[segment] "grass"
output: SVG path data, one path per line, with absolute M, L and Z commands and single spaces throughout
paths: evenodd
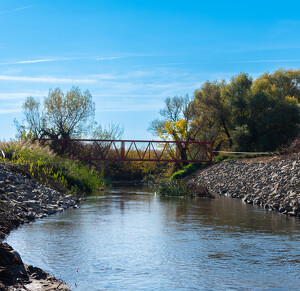
M 193 197 L 193 195 L 190 191 L 187 186 L 183 181 L 177 180 L 165 180 L 167 181 L 162 181 L 157 185 L 153 186 L 156 193 L 162 196 L 179 197 Z
M 191 174 L 200 169 L 203 169 L 207 167 L 209 165 L 206 163 L 192 163 L 190 164 L 185 166 L 180 170 L 175 172 L 171 175 L 171 179 L 181 179 Z
M 200 169 L 204 169 L 210 165 L 211 164 L 205 163 L 191 163 L 191 164 L 184 166 L 182 169 L 175 172 L 171 175 L 170 179 L 177 179 L 175 180 L 181 179 L 195 172 Z M 269 156 L 268 155 L 254 154 L 246 154 L 242 155 L 222 155 L 214 156 L 213 159 L 213 163 L 216 163 L 226 161 L 243 159 L 248 158 L 253 158 L 265 156 Z M 271 152 L 270 155 L 272 155 Z
M 0 148 L 5 154 L 5 158 L 1 158 L 2 162 L 6 163 L 8 167 L 27 175 L 33 179 L 57 190 L 70 193 L 91 194 L 104 187 L 106 183 L 103 172 L 100 173 L 91 167 L 86 165 L 79 161 L 76 161 L 61 157 L 57 155 L 47 146 L 43 147 L 36 143 L 33 143 L 29 141 L 16 141 L 12 142 L 0 142 Z

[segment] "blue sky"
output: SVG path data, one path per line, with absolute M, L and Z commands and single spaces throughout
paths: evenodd
M 59 87 L 65 91 L 69 90 L 72 86 L 79 86 L 82 90 L 89 89 L 96 104 L 96 121 L 104 125 L 116 123 L 124 127 L 126 139 L 153 139 L 152 134 L 147 131 L 150 121 L 159 116 L 159 109 L 163 107 L 164 99 L 169 96 L 191 94 L 207 80 L 229 80 L 232 76 L 245 71 L 255 78 L 265 72 L 272 72 L 279 68 L 300 69 L 300 1 L 190 1 L 165 1 L 87 0 L 83 1 L 51 0 L 17 0 L 0 1 L 0 140 L 14 138 L 16 133 L 13 123 L 14 118 L 22 120 L 22 104 L 27 96 L 33 96 L 41 99 L 48 94 L 49 89 Z

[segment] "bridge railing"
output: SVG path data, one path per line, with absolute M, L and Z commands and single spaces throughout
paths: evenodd
M 212 162 L 212 158 L 213 142 L 198 142 L 176 141 L 157 141 L 135 140 L 110 140 L 88 139 L 37 139 L 42 143 L 48 143 L 57 150 L 64 153 L 69 153 L 78 159 L 83 160 L 126 161 L 144 161 L 167 162 Z M 179 148 L 185 148 L 186 158 L 181 158 Z

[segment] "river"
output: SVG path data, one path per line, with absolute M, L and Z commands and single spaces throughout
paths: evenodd
M 37 266 L 65 281 L 74 290 L 188 290 L 211 289 L 227 290 L 254 289 L 299 290 L 300 282 L 300 222 L 296 218 L 288 217 L 226 197 L 219 197 L 213 200 L 190 200 L 158 197 L 146 188 L 120 188 L 107 191 L 104 196 L 91 197 L 78 209 L 71 209 L 20 227 L 8 236 L 7 242 L 21 254 L 24 263 Z

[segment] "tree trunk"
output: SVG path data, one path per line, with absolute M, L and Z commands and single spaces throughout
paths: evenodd
M 222 120 L 222 124 L 224 128 L 225 133 L 229 141 L 229 143 L 230 149 L 232 147 L 233 143 L 231 137 L 231 136 L 224 120 Z
M 186 160 L 188 159 L 187 154 L 187 146 L 185 145 L 181 145 L 183 144 L 179 143 L 178 142 L 177 147 L 179 151 L 181 161 L 182 160 Z M 183 165 L 187 165 L 189 163 L 187 162 L 182 162 Z

